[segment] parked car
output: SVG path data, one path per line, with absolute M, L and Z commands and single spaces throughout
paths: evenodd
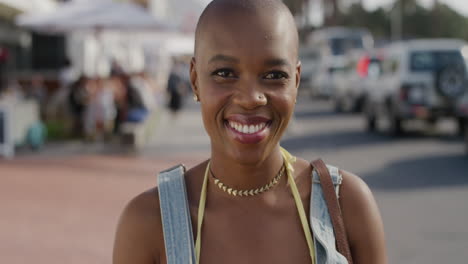
M 372 49 L 373 45 L 373 37 L 367 30 L 342 27 L 331 27 L 329 28 L 324 28 L 313 32 L 306 41 L 305 46 L 316 49 L 318 55 L 317 59 L 318 65 L 316 72 L 311 78 L 309 87 L 310 87 L 312 96 L 325 97 L 330 97 L 333 91 L 335 74 L 344 70 L 346 65 L 346 56 L 349 51 L 354 50 L 363 50 Z
M 383 120 L 387 127 L 388 132 L 393 135 L 401 134 L 404 130 L 404 122 L 411 120 L 422 120 L 433 126 L 441 118 L 448 117 L 455 118 L 458 123 L 458 132 L 463 133 L 465 120 L 465 116 L 460 115 L 457 106 L 466 94 L 467 73 L 465 64 L 460 50 L 466 43 L 460 40 L 448 39 L 429 39 L 427 40 L 415 40 L 393 44 L 385 48 L 381 76 L 375 82 L 374 88 L 369 93 L 366 99 L 364 111 L 368 130 L 374 131 Z
M 379 77 L 381 70 L 381 59 L 377 56 L 366 53 L 359 52 L 357 53 L 351 53 L 349 56 L 348 64 L 345 71 L 336 75 L 332 97 L 335 107 L 336 112 L 358 112 L 362 111 L 364 101 L 368 91 L 372 88 L 373 83 L 371 80 Z
M 319 64 L 318 68 L 311 81 L 311 93 L 312 97 L 327 98 L 325 99 L 331 98 L 336 84 L 336 77 L 346 70 L 346 65 L 344 60 L 340 61 L 335 59 L 336 60 L 331 60 L 323 61 Z

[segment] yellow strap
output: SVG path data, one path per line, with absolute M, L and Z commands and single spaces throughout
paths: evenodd
M 297 159 L 284 149 L 281 147 L 281 151 L 285 160 L 286 170 L 288 177 L 288 181 L 291 187 L 291 189 L 300 218 L 302 226 L 306 239 L 308 245 L 311 258 L 313 264 L 315 264 L 315 254 L 314 243 L 308 220 L 298 189 L 293 176 L 294 169 L 292 165 Z
M 292 165 L 297 159 L 284 149 L 281 147 L 281 152 L 283 156 L 289 183 L 291 187 L 292 192 L 299 215 L 308 246 L 312 262 L 312 264 L 315 264 L 315 253 L 311 230 L 308 221 L 302 201 L 298 190 L 294 180 L 293 175 L 294 170 Z M 198 211 L 197 230 L 197 236 L 195 245 L 196 255 L 196 263 L 199 264 L 200 263 L 201 241 L 201 237 L 202 225 L 204 214 L 206 202 L 207 188 L 208 177 L 210 166 L 210 162 L 208 162 L 206 169 L 200 198 Z
M 206 168 L 202 188 L 199 204 L 198 212 L 197 229 L 197 236 L 195 245 L 196 255 L 196 263 L 199 264 L 200 260 L 201 244 L 201 236 L 202 224 L 204 216 L 205 207 L 206 201 L 207 188 L 208 176 L 210 168 L 210 165 L 211 161 L 209 161 Z

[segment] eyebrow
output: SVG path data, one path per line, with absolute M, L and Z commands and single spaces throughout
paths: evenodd
M 218 61 L 224 62 L 237 63 L 241 62 L 236 58 L 231 56 L 220 54 L 213 56 L 209 61 L 209 63 L 220 62 Z M 290 67 L 291 65 L 286 59 L 278 58 L 273 58 L 271 59 L 267 59 L 264 63 L 265 65 L 270 67 L 281 66 L 285 66 Z
M 269 59 L 265 61 L 265 65 L 272 67 L 279 66 L 285 66 L 289 67 L 292 65 L 285 59 L 279 58 L 275 58 L 273 59 Z
M 213 56 L 209 61 L 209 63 L 212 63 L 220 61 L 223 62 L 239 63 L 239 60 L 233 57 L 225 55 L 220 54 Z

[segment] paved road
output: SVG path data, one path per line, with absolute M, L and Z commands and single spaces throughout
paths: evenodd
M 15 161 L 0 161 L 0 263 L 109 263 L 111 258 L 112 242 L 117 219 L 126 201 L 141 191 L 152 187 L 155 182 L 155 172 L 181 161 L 190 167 L 208 157 L 209 141 L 204 132 L 196 105 L 192 105 L 176 117 L 164 115 L 156 132 L 157 138 L 139 155 L 125 155 L 116 153 L 102 145 L 85 145 L 76 142 L 63 145 L 52 145 L 40 154 L 24 153 Z M 468 159 L 463 152 L 462 140 L 453 136 L 455 127 L 450 123 L 442 124 L 439 133 L 428 136 L 413 133 L 397 140 L 380 134 L 364 133 L 362 119 L 357 115 L 335 115 L 328 103 L 300 98 L 295 121 L 281 144 L 297 155 L 309 159 L 321 157 L 330 163 L 358 174 L 371 186 L 382 212 L 387 235 L 390 263 L 420 264 L 427 263 L 465 263 L 468 258 L 468 230 L 466 226 L 468 214 Z
M 329 163 L 334 164 L 359 175 L 369 184 L 376 197 L 382 213 L 386 231 L 390 263 L 406 264 L 441 263 L 467 263 L 468 255 L 468 229 L 466 225 L 468 218 L 468 157 L 464 153 L 462 140 L 454 136 L 455 132 L 455 124 L 449 121 L 441 123 L 436 133 L 429 135 L 422 135 L 414 131 L 401 138 L 395 139 L 382 134 L 370 134 L 363 132 L 363 118 L 358 115 L 336 115 L 327 103 L 304 100 L 299 106 L 296 123 L 296 130 L 283 141 L 283 145 L 298 155 L 311 158 L 322 157 Z

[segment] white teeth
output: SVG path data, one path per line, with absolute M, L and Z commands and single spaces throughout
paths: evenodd
M 252 134 L 256 133 L 266 127 L 266 123 L 263 123 L 255 125 L 244 125 L 234 122 L 230 121 L 229 124 L 230 127 L 241 133 L 248 134 Z

